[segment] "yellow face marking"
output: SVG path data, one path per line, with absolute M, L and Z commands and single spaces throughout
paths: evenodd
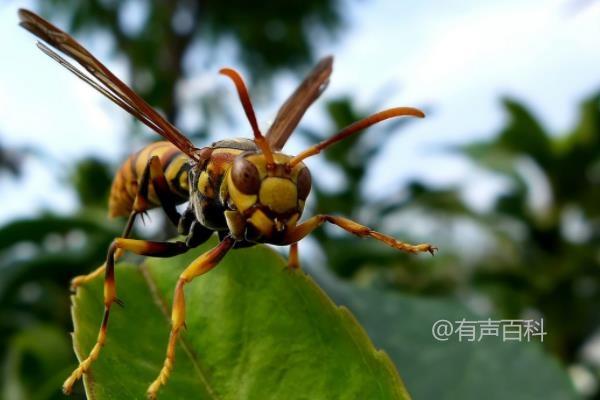
M 274 155 L 274 159 L 277 164 L 284 164 L 288 162 L 291 158 L 290 156 L 280 153 L 275 153 Z
M 305 168 L 305 164 L 301 162 L 296 165 L 295 165 L 290 174 L 290 178 L 295 182 L 297 181 L 297 178 L 300 171 Z
M 296 185 L 287 179 L 274 177 L 268 177 L 262 183 L 259 193 L 260 203 L 267 206 L 276 213 L 283 213 L 295 208 L 297 205 L 297 190 Z
M 286 226 L 288 230 L 294 228 L 296 225 L 298 221 L 300 213 L 296 213 L 289 218 L 286 224 Z
M 260 153 L 247 156 L 246 159 L 253 163 L 257 168 L 259 172 L 261 179 L 264 179 L 267 175 L 266 161 L 264 156 Z M 276 164 L 286 164 L 291 158 L 290 156 L 280 153 L 273 154 L 274 158 Z M 290 177 L 295 181 L 297 175 L 304 165 L 305 164 L 300 163 L 295 166 L 290 173 Z
M 227 178 L 227 188 L 229 192 L 229 196 L 239 211 L 243 212 L 254 205 L 257 200 L 257 195 L 248 195 L 241 192 L 236 188 L 232 180 L 231 175 L 228 170 L 226 180 Z
M 273 229 L 273 221 L 268 218 L 261 210 L 257 209 L 248 220 L 254 227 L 260 231 L 263 236 L 268 237 L 270 236 Z
M 263 155 L 261 154 L 256 154 L 248 156 L 247 155 L 246 159 L 251 162 L 255 165 L 259 173 L 259 176 L 261 180 L 265 178 L 267 174 L 266 165 L 266 161 Z

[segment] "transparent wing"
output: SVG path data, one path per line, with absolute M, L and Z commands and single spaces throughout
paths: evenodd
M 164 118 L 129 87 L 120 80 L 88 51 L 72 37 L 42 18 L 28 10 L 20 9 L 18 13 L 21 21 L 20 25 L 50 45 L 73 59 L 95 78 L 95 80 L 85 74 L 44 44 L 38 42 L 38 47 L 46 54 L 80 78 L 125 110 L 172 143 L 191 158 L 196 158 L 195 147 L 181 132 Z
M 328 83 L 332 71 L 333 59 L 332 55 L 324 58 L 318 63 L 304 80 L 282 106 L 279 110 L 273 123 L 267 133 L 266 138 L 273 150 L 281 150 L 300 121 L 305 112 L 310 106 L 321 94 L 325 89 Z

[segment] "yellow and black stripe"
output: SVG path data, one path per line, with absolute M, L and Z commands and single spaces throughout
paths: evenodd
M 129 157 L 119 169 L 113 181 L 109 199 L 109 215 L 112 217 L 129 215 L 132 211 L 135 198 L 138 192 L 139 183 L 150 158 L 156 155 L 159 159 L 172 196 L 177 204 L 187 201 L 189 197 L 189 190 L 188 175 L 190 167 L 190 158 L 169 142 L 161 141 L 151 144 Z M 160 206 L 160 201 L 150 180 L 148 190 L 147 209 Z

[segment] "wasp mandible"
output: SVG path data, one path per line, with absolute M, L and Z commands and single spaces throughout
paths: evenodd
M 218 141 L 207 147 L 197 148 L 174 126 L 166 120 L 72 37 L 32 12 L 21 9 L 19 13 L 20 25 L 82 66 L 87 73 L 75 66 L 42 42 L 36 44 L 46 54 L 167 140 L 151 144 L 128 158 L 116 174 L 109 197 L 109 212 L 111 216 L 130 216 L 121 237 L 115 239 L 109 247 L 105 264 L 89 275 L 76 277 L 73 281 L 74 288 L 100 274 L 104 274 L 104 313 L 96 343 L 89 354 L 64 382 L 63 391 L 69 394 L 73 385 L 91 366 L 105 343 L 111 306 L 121 301 L 117 298 L 114 269 L 115 261 L 124 250 L 151 257 L 168 257 L 181 254 L 203 243 L 215 232 L 219 235 L 219 244 L 196 259 L 182 272 L 176 285 L 171 314 L 172 326 L 164 363 L 157 378 L 148 388 L 148 397 L 154 399 L 162 385 L 166 384 L 173 367 L 176 341 L 185 321 L 184 286 L 216 266 L 229 250 L 261 243 L 290 246 L 288 267 L 298 269 L 298 242 L 323 223 L 328 222 L 360 237 L 371 237 L 396 249 L 412 253 L 427 252 L 434 253 L 436 248 L 429 244 L 411 245 L 340 216 L 318 215 L 299 222 L 311 187 L 311 175 L 303 161 L 345 138 L 386 119 L 405 116 L 425 117 L 420 110 L 408 107 L 390 108 L 353 123 L 331 137 L 293 156 L 283 154 L 281 150 L 307 109 L 321 94 L 327 85 L 332 71 L 333 57 L 327 57 L 321 60 L 278 111 L 274 122 L 264 136 L 260 131 L 246 86 L 240 74 L 228 67 L 219 71 L 233 81 L 253 133 L 253 139 L 235 139 Z M 137 216 L 154 207 L 161 207 L 180 233 L 186 236 L 185 241 L 161 242 L 131 239 L 132 228 Z M 189 205 L 181 215 L 175 206 L 187 201 Z

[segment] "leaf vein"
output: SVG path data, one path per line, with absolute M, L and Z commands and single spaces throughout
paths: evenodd
M 151 295 L 160 311 L 165 317 L 166 322 L 170 327 L 170 318 L 167 305 L 168 303 L 166 299 L 162 296 L 146 264 L 142 263 L 140 266 L 140 271 L 149 289 Z M 195 354 L 191 349 L 191 347 L 184 338 L 180 336 L 178 340 L 184 351 L 189 358 L 200 379 L 200 380 L 205 387 L 211 399 L 219 400 L 220 398 L 210 384 L 202 368 L 198 359 Z

